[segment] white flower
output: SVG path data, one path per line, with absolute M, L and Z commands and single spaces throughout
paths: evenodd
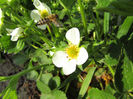
M 72 73 L 76 70 L 76 65 L 80 65 L 84 64 L 87 60 L 88 58 L 88 54 L 87 50 L 83 47 L 79 47 L 80 39 L 80 33 L 78 29 L 79 28 L 72 28 L 68 30 L 66 34 L 66 38 L 69 42 L 69 46 L 64 50 L 66 51 L 59 51 L 55 52 L 52 59 L 53 63 L 56 67 L 61 68 L 62 66 L 64 74 L 67 75 L 71 74 Z
M 46 4 L 42 3 L 38 0 L 34 0 L 33 5 L 37 8 L 33 10 L 32 10 L 30 15 L 31 17 L 34 21 L 36 23 L 41 19 L 51 14 L 51 10 Z M 44 30 L 45 28 L 46 30 L 46 25 L 41 25 L 39 26 L 37 27 Z M 36 11 L 36 9 L 37 9 L 37 10 Z
M 0 27 L 3 23 L 2 20 L 3 16 L 1 8 L 0 9 Z
M 7 35 L 11 35 L 11 40 L 13 41 L 17 41 L 19 37 L 23 35 L 23 33 L 22 35 L 23 29 L 21 27 L 17 28 L 12 30 L 13 29 L 5 29 L 9 32 L 8 33 Z

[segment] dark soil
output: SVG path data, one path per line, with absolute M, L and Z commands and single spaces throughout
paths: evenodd
M 20 78 L 18 82 L 17 89 L 16 88 L 17 92 L 18 99 L 40 99 L 40 94 L 38 90 L 37 91 L 36 82 L 34 81 L 28 80 L 27 81 L 26 76 L 24 76 Z M 11 61 L 10 58 L 5 58 L 3 63 L 2 61 L 0 64 L 0 76 L 8 76 L 13 75 L 21 71 L 23 69 L 19 67 L 12 63 L 12 59 Z M 9 82 L 10 81 L 6 81 L 4 82 L 0 82 L 0 93 L 5 89 Z M 1 97 L 0 99 L 2 99 Z

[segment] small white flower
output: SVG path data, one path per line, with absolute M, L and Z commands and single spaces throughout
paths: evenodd
M 9 32 L 8 33 L 7 35 L 11 35 L 11 41 L 17 41 L 19 37 L 23 35 L 23 33 L 22 35 L 23 30 L 20 26 L 19 28 L 13 29 L 5 29 Z
M 1 8 L 0 9 L 0 27 L 3 23 L 2 21 L 3 15 Z
M 69 46 L 64 50 L 66 51 L 58 51 L 54 53 L 52 60 L 55 66 L 59 68 L 61 68 L 62 66 L 64 74 L 67 75 L 71 74 L 72 73 L 76 70 L 76 65 L 80 65 L 84 64 L 87 60 L 88 58 L 88 54 L 87 50 L 83 47 L 79 47 L 80 39 L 80 33 L 78 29 L 79 28 L 72 28 L 68 30 L 66 34 L 66 38 L 69 42 Z
M 51 14 L 51 10 L 47 5 L 43 3 L 38 0 L 34 0 L 33 3 L 33 5 L 37 8 L 33 10 L 32 10 L 30 15 L 31 17 L 34 21 L 36 23 L 41 19 Z M 46 29 L 46 25 L 41 25 L 37 27 L 41 29 L 43 30 Z M 37 9 L 37 10 L 36 11 L 36 9 Z

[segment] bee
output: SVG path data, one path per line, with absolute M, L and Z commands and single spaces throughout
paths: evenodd
M 50 27 L 50 23 L 53 23 L 55 26 L 60 27 L 63 25 L 61 23 L 58 19 L 58 15 L 56 14 L 52 14 L 38 21 L 36 25 L 38 26 L 39 25 L 48 24 Z

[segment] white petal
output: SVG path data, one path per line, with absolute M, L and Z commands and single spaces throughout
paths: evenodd
M 56 67 L 63 67 L 64 63 L 65 65 L 68 60 L 67 55 L 64 51 L 58 51 L 56 52 L 55 53 L 52 59 L 53 63 Z
M 33 5 L 39 10 L 44 10 L 44 9 L 48 11 L 49 14 L 51 14 L 51 10 L 50 9 L 46 4 L 42 3 L 38 0 L 34 0 Z
M 13 41 L 17 41 L 20 35 L 21 37 L 22 35 L 23 29 L 19 27 L 19 28 L 14 29 L 10 35 L 12 36 L 11 39 Z
M 47 25 L 45 24 L 43 25 L 38 25 L 37 27 L 43 30 L 45 30 Z
M 41 10 L 43 7 L 42 3 L 38 0 L 34 0 L 33 5 L 39 10 Z
M 82 65 L 83 64 L 87 61 L 88 57 L 88 53 L 86 49 L 83 47 L 80 48 L 79 56 L 78 56 L 76 64 L 78 65 Z
M 11 35 L 11 34 L 13 31 L 13 29 L 10 29 L 6 28 L 7 33 L 8 31 L 7 35 Z
M 68 75 L 72 73 L 76 70 L 76 60 L 73 59 L 73 60 L 68 61 L 67 63 L 63 65 L 63 73 L 66 75 Z
M 21 34 L 23 31 L 23 29 L 19 27 L 19 28 L 14 29 L 10 35 L 15 36 L 21 36 L 23 34 Z
M 17 41 L 19 37 L 17 36 L 12 36 L 11 39 L 11 41 Z
M 78 29 L 79 28 L 74 28 L 76 27 L 69 29 L 66 34 L 66 39 L 70 41 L 72 44 L 77 45 L 79 44 L 80 40 L 80 33 Z
M 31 17 L 34 21 L 36 23 L 41 19 L 40 14 L 38 10 L 32 10 L 30 15 Z

